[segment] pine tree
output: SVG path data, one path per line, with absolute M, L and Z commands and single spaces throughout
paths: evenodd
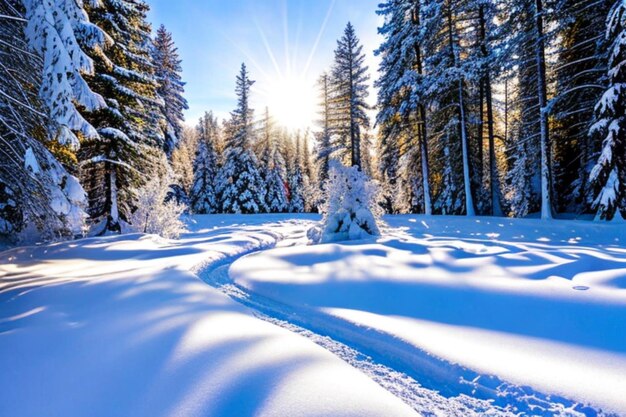
M 325 73 L 320 76 L 318 83 L 320 95 L 320 118 L 317 122 L 320 129 L 315 135 L 316 139 L 316 159 L 318 174 L 318 182 L 320 186 L 328 179 L 329 171 L 329 162 L 334 149 L 332 148 L 331 113 L 331 83 L 329 75 Z
M 197 214 L 210 214 L 217 213 L 220 208 L 216 181 L 219 170 L 218 158 L 215 149 L 215 142 L 218 136 L 219 123 L 212 113 L 206 113 L 200 120 L 197 130 L 198 142 L 196 156 L 193 165 L 194 180 L 190 193 L 190 200 L 191 210 Z
M 105 41 L 105 35 L 88 21 L 84 11 L 79 4 L 67 4 L 59 2 L 42 2 L 33 0 L 26 2 L 0 2 L 0 54 L 3 58 L 0 67 L 0 183 L 0 236 L 15 241 L 19 237 L 31 240 L 71 237 L 83 233 L 85 194 L 77 180 L 65 168 L 75 168 L 74 149 L 79 145 L 72 128 L 84 134 L 93 133 L 93 129 L 82 117 L 74 105 L 102 106 L 102 99 L 87 88 L 82 74 L 91 71 L 91 63 L 75 39 L 94 45 L 99 41 Z M 43 18 L 52 13 L 57 17 L 53 23 Z M 65 161 L 67 167 L 62 165 L 55 156 Z
M 431 214 L 428 153 L 428 139 L 426 119 L 426 103 L 424 79 L 423 50 L 422 45 L 425 41 L 425 31 L 422 22 L 421 0 L 389 0 L 379 6 L 378 14 L 385 17 L 385 22 L 379 31 L 386 39 L 375 53 L 381 56 L 381 62 L 379 70 L 381 74 L 375 85 L 379 87 L 378 102 L 380 110 L 377 117 L 377 122 L 380 127 L 380 172 L 392 191 L 400 180 L 400 171 L 404 171 L 406 175 L 414 175 L 417 165 L 421 165 L 422 187 L 424 194 L 424 213 Z M 390 209 L 394 210 L 391 198 L 388 204 Z M 400 166 L 400 160 L 405 162 L 404 167 Z M 416 142 L 420 152 L 415 152 Z
M 270 115 L 268 107 L 266 108 L 259 140 L 258 142 L 260 146 L 259 154 L 261 161 L 261 175 L 266 187 L 266 196 L 265 201 L 270 213 L 281 213 L 287 211 L 288 207 L 288 203 L 287 190 L 285 185 L 287 173 L 284 160 L 280 150 L 274 127 L 274 123 Z
M 182 134 L 184 118 L 183 111 L 188 109 L 188 105 L 187 100 L 183 97 L 185 84 L 182 80 L 181 75 L 182 70 L 181 63 L 177 49 L 172 38 L 172 34 L 166 30 L 165 26 L 161 25 L 158 29 L 154 40 L 153 59 L 155 67 L 155 74 L 158 84 L 157 93 L 163 100 L 163 106 L 162 110 L 166 121 L 164 134 L 165 138 L 165 144 L 164 149 L 169 157 L 175 148 Z
M 43 58 L 43 77 L 40 86 L 40 97 L 46 105 L 51 119 L 56 123 L 57 131 L 53 133 L 58 143 L 77 149 L 80 145 L 78 138 L 73 132 L 79 132 L 84 138 L 93 139 L 97 137 L 97 132 L 78 110 L 77 105 L 87 111 L 94 111 L 107 107 L 102 97 L 92 91 L 84 79 L 83 74 L 94 74 L 94 63 L 81 47 L 99 48 L 111 45 L 113 40 L 97 26 L 90 22 L 86 12 L 82 7 L 82 2 L 70 2 L 58 0 L 47 1 L 39 0 L 25 0 L 23 4 L 25 8 L 25 17 L 28 23 L 25 30 L 29 43 L 30 49 L 35 51 Z
M 95 60 L 96 74 L 88 79 L 90 86 L 106 100 L 107 108 L 87 114 L 87 118 L 98 131 L 99 139 L 86 141 L 79 154 L 82 169 L 82 179 L 88 193 L 91 217 L 97 225 L 95 233 L 122 232 L 134 207 L 134 190 L 141 186 L 144 178 L 162 170 L 159 152 L 164 147 L 163 126 L 164 120 L 161 110 L 162 102 L 157 93 L 157 84 L 152 63 L 150 27 L 146 20 L 148 6 L 141 0 L 102 0 L 102 7 L 88 9 L 92 20 L 107 32 L 115 42 L 106 52 L 106 56 L 96 48 L 91 53 Z
M 601 144 L 595 135 L 589 135 L 589 130 L 594 120 L 594 107 L 605 89 L 605 81 L 602 76 L 606 71 L 607 54 L 608 48 L 605 44 L 606 17 L 611 5 L 609 0 L 560 0 L 555 8 L 556 14 L 555 19 L 558 25 L 556 34 L 561 40 L 555 47 L 558 53 L 558 61 L 554 68 L 555 86 L 555 96 L 551 101 L 550 107 L 554 116 L 551 133 L 553 155 L 554 189 L 559 191 L 555 196 L 555 206 L 559 211 L 578 212 L 590 211 L 586 200 L 596 197 L 587 194 L 592 190 L 586 186 L 590 172 L 597 159 Z
M 619 219 L 623 218 L 626 207 L 626 81 L 626 68 L 622 65 L 626 59 L 626 2 L 618 0 L 611 9 L 607 21 L 607 27 L 606 36 L 609 43 L 608 76 L 609 86 L 596 106 L 596 120 L 590 131 L 592 135 L 600 137 L 603 141 L 601 154 L 590 175 L 590 181 L 593 185 L 597 196 L 593 204 L 597 209 L 597 218 L 609 220 L 613 218 Z
M 341 157 L 352 166 L 361 166 L 361 139 L 362 131 L 369 128 L 369 119 L 366 112 L 370 108 L 365 101 L 369 93 L 367 83 L 369 77 L 362 46 L 351 23 L 348 23 L 341 39 L 338 40 L 331 75 L 331 97 L 330 116 L 331 132 L 339 141 L 336 145 L 340 152 Z
M 253 112 L 249 105 L 250 89 L 253 83 L 249 78 L 247 67 L 243 63 L 240 73 L 237 77 L 236 92 L 238 99 L 237 107 L 231 114 L 231 135 L 227 138 L 224 159 L 224 164 L 219 173 L 218 191 L 221 195 L 222 212 L 231 213 L 238 213 L 251 214 L 269 211 L 265 201 L 266 194 L 265 187 L 258 169 L 258 161 L 251 149 L 252 143 L 254 143 Z
M 300 132 L 296 136 L 295 152 L 291 169 L 288 182 L 290 192 L 289 211 L 293 213 L 303 213 L 306 209 L 306 200 L 305 202 L 306 187 L 303 164 L 303 153 Z

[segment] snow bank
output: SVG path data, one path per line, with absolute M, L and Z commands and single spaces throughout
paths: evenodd
M 0 253 L 0 415 L 16 417 L 65 416 L 212 416 L 405 416 L 416 415 L 410 408 L 362 374 L 312 342 L 254 317 L 250 311 L 203 283 L 189 271 L 203 263 L 207 266 L 259 247 L 273 245 L 283 236 L 295 234 L 304 237 L 309 221 L 284 221 L 288 216 L 202 216 L 179 241 L 167 241 L 154 236 L 130 235 L 91 239 L 33 248 L 22 248 Z
M 575 221 L 544 222 L 537 220 L 484 219 L 407 216 L 388 216 L 385 220 L 392 226 L 381 239 L 343 245 L 334 244 L 271 250 L 243 258 L 231 266 L 231 277 L 240 285 L 255 293 L 299 309 L 306 308 L 317 323 L 332 329 L 347 341 L 367 347 L 374 353 L 400 363 L 425 379 L 432 378 L 435 387 L 453 394 L 465 384 L 458 379 L 468 377 L 467 368 L 477 377 L 476 384 L 467 384 L 477 396 L 480 390 L 496 389 L 495 400 L 506 405 L 514 389 L 517 403 L 526 402 L 532 407 L 538 392 L 557 395 L 607 410 L 626 413 L 626 254 L 626 229 L 610 225 Z M 444 370 L 438 374 L 424 366 L 425 361 L 438 362 L 443 358 Z M 596 413 L 574 403 L 571 407 L 590 416 Z M 515 385 L 494 383 L 489 374 Z

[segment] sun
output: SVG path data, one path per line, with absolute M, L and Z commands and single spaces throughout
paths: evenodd
M 278 125 L 291 129 L 303 129 L 312 128 L 317 117 L 317 102 L 318 100 L 315 82 L 314 80 L 310 80 L 303 76 L 279 76 L 271 80 L 268 80 L 263 92 L 263 100 L 269 109 L 269 112 L 276 121 Z

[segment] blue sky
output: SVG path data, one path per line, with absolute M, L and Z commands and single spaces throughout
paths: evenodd
M 212 110 L 224 118 L 235 106 L 234 88 L 235 78 L 242 62 L 246 62 L 256 83 L 253 90 L 253 104 L 259 116 L 266 104 L 280 123 L 293 127 L 311 123 L 315 117 L 316 99 L 315 82 L 321 72 L 330 67 L 337 39 L 341 36 L 348 21 L 352 22 L 365 47 L 373 81 L 378 63 L 372 53 L 381 41 L 376 32 L 381 20 L 375 13 L 379 0 L 149 0 L 152 9 L 149 18 L 155 28 L 162 23 L 172 32 L 183 62 L 183 76 L 187 84 L 185 93 L 191 107 L 186 114 L 187 122 L 193 125 L 205 110 Z M 376 101 L 372 93 L 371 102 Z

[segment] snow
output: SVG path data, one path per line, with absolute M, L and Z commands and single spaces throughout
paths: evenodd
M 29 147 L 26 151 L 24 157 L 24 165 L 27 170 L 30 170 L 31 173 L 36 174 L 40 173 L 41 170 L 33 151 L 31 147 Z
M 257 318 L 249 310 L 202 282 L 192 271 L 198 272 L 253 250 L 273 246 L 281 237 L 292 236 L 302 240 L 309 223 L 305 220 L 288 220 L 290 216 L 197 216 L 188 226 L 193 230 L 174 242 L 149 235 L 112 236 L 36 247 L 20 248 L 0 253 L 0 382 L 0 415 L 19 417 L 53 415 L 65 416 L 247 416 L 406 416 L 417 415 L 411 408 L 360 372 L 308 339 Z
M 626 413 L 626 335 L 623 330 L 626 317 L 626 228 L 616 225 L 566 220 L 553 222 L 525 219 L 387 216 L 389 226 L 381 238 L 351 243 L 279 248 L 244 257 L 231 265 L 230 274 L 235 283 L 251 293 L 285 305 L 309 319 L 309 324 L 326 329 L 345 343 L 367 349 L 370 355 L 396 364 L 429 383 L 432 388 L 451 395 L 469 391 L 472 395 L 492 399 L 499 405 L 511 404 L 531 414 L 539 414 L 534 408 L 540 401 L 553 401 L 584 415 L 597 415 L 583 404 L 618 413 Z

